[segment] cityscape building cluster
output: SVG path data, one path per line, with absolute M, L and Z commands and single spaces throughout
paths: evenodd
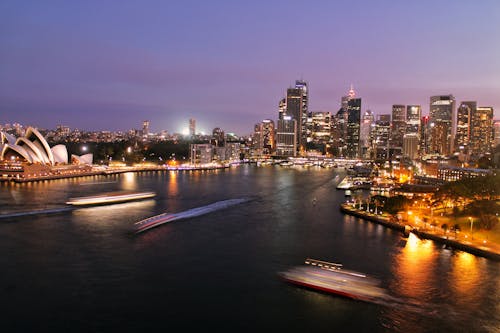
M 473 162 L 490 153 L 500 142 L 500 122 L 493 119 L 494 111 L 492 107 L 478 106 L 476 101 L 463 101 L 456 108 L 456 98 L 452 95 L 430 96 L 429 115 L 422 115 L 422 105 L 394 104 L 390 113 L 384 113 L 377 116 L 370 110 L 362 111 L 362 99 L 358 97 L 352 85 L 346 96 L 340 98 L 341 107 L 336 113 L 328 112 L 311 112 L 308 105 L 310 93 L 307 82 L 298 79 L 294 86 L 286 89 L 286 96 L 279 101 L 277 127 L 269 118 L 255 125 L 252 144 L 254 154 L 258 156 L 301 157 L 319 154 L 339 158 L 380 160 L 457 157 L 462 162 Z

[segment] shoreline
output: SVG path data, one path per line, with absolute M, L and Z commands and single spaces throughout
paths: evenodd
M 0 178 L 0 182 L 9 183 L 26 183 L 42 181 L 63 179 L 84 177 L 91 176 L 103 176 L 112 175 L 130 172 L 162 171 L 197 171 L 226 169 L 230 166 L 222 165 L 224 166 L 214 166 L 204 167 L 200 166 L 196 167 L 165 167 L 161 166 L 155 167 L 137 167 L 123 168 L 112 170 L 100 170 L 84 172 L 75 174 L 71 174 L 51 175 L 34 177 L 24 178 L 8 177 L 10 178 Z
M 437 235 L 433 233 L 422 231 L 410 226 L 392 222 L 387 217 L 379 216 L 357 209 L 345 203 L 340 205 L 340 210 L 345 214 L 355 216 L 384 226 L 404 233 L 408 231 L 413 233 L 422 239 L 428 239 L 452 248 L 463 251 L 478 256 L 497 261 L 500 261 L 500 253 L 492 251 L 486 248 L 482 248 L 469 244 Z

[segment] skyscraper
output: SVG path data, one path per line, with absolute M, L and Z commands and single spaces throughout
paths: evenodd
M 145 139 L 148 136 L 149 132 L 149 128 L 150 122 L 148 120 L 144 120 L 143 123 L 142 135 Z
M 493 117 L 494 111 L 492 107 L 477 107 L 475 112 L 472 117 L 471 126 L 471 141 L 470 139 L 471 150 L 473 154 L 478 157 L 487 153 L 491 152 L 491 148 L 493 139 L 492 137 Z
M 279 119 L 277 124 L 276 147 L 276 155 L 284 157 L 292 157 L 297 155 L 297 121 L 288 115 L 284 115 L 283 119 Z
M 392 116 L 390 146 L 391 149 L 395 155 L 399 155 L 402 153 L 403 141 L 403 137 L 405 133 L 406 129 L 406 114 L 405 105 L 392 105 Z
M 275 129 L 274 122 L 269 119 L 265 119 L 260 123 L 256 124 L 254 128 L 253 143 L 253 147 L 256 152 L 256 155 L 269 155 L 273 153 L 275 149 Z
M 455 151 L 460 152 L 467 154 L 469 151 L 469 146 L 471 135 L 471 124 L 472 116 L 476 113 L 477 103 L 474 101 L 467 101 L 461 103 L 457 109 L 457 125 L 455 139 Z
M 331 133 L 331 116 L 330 112 L 312 112 L 310 119 L 310 130 L 311 132 L 310 137 L 310 141 L 318 145 L 326 145 L 330 141 Z
M 379 119 L 375 123 L 374 131 L 373 136 L 373 147 L 375 159 L 382 160 L 387 160 L 389 157 L 389 148 L 390 126 L 390 117 L 389 113 L 384 115 L 379 115 Z
M 442 155 L 450 155 L 453 150 L 454 145 L 455 103 L 455 98 L 451 95 L 443 95 L 439 96 L 432 96 L 430 99 L 430 114 L 429 112 L 430 120 L 430 152 Z
M 196 131 L 196 122 L 194 118 L 190 118 L 192 119 L 189 119 L 189 134 L 190 136 L 194 136 L 196 134 L 195 129 Z
M 217 127 L 213 129 L 211 142 L 212 144 L 213 145 L 217 147 L 223 147 L 225 144 L 225 135 L 224 131 L 220 128 Z
M 359 147 L 360 139 L 361 115 L 361 98 L 355 98 L 355 93 L 352 85 L 347 98 L 347 116 L 346 151 L 346 157 L 351 158 L 360 158 L 360 145 Z
M 411 159 L 415 159 L 418 157 L 419 149 L 420 137 L 421 109 L 421 105 L 407 105 L 406 110 L 406 129 L 405 133 L 403 137 L 403 156 L 407 157 Z
M 297 149 L 304 149 L 306 144 L 307 136 L 307 127 L 308 105 L 308 87 L 306 81 L 297 80 L 295 83 L 295 87 L 287 89 L 286 104 L 286 115 L 291 116 L 297 123 Z
M 406 133 L 417 133 L 419 138 L 420 136 L 421 114 L 422 110 L 420 105 L 407 105 L 406 110 Z
M 495 147 L 498 145 L 500 145 L 500 120 L 494 120 L 493 125 L 493 147 Z
M 371 137 L 372 125 L 374 125 L 374 116 L 371 110 L 367 110 L 364 114 L 362 119 L 360 131 L 360 142 L 361 158 L 370 158 L 371 144 Z

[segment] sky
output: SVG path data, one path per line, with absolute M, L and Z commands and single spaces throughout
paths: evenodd
M 337 112 L 341 99 L 353 84 L 358 97 L 362 97 L 362 111 L 369 109 L 376 114 L 390 113 L 393 104 L 421 104 L 424 114 L 428 113 L 430 95 L 453 94 L 458 102 L 473 100 L 480 106 L 494 106 L 496 119 L 500 117 L 500 0 L 442 0 L 398 1 L 394 0 L 282 1 L 189 1 L 138 1 L 20 1 L 2 0 L 0 4 L 0 124 L 14 123 L 52 129 L 60 124 L 84 130 L 125 130 L 142 127 L 142 120 L 149 120 L 151 131 L 180 132 L 188 127 L 189 118 L 196 119 L 197 131 L 211 132 L 215 127 L 242 135 L 251 133 L 254 125 L 264 119 L 277 119 L 279 101 L 298 78 L 307 81 L 310 89 L 309 110 Z

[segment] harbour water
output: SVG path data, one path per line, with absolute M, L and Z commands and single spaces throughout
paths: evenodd
M 224 170 L 185 172 L 148 172 L 58 180 L 24 184 L 0 184 L 0 214 L 17 214 L 0 220 L 0 267 L 0 286 L 2 329 L 7 332 L 48 331 L 95 332 L 118 331 L 250 331 L 427 332 L 431 331 L 500 332 L 500 264 L 462 252 L 445 249 L 431 241 L 411 237 L 403 238 L 398 232 L 340 213 L 339 204 L 345 200 L 344 192 L 335 190 L 344 173 L 338 169 L 267 167 L 245 166 Z M 280 280 L 278 273 L 303 263 L 306 257 L 341 263 L 346 267 L 378 278 L 395 301 L 376 304 L 355 301 L 292 286 Z M 176 213 L 220 201 L 240 198 L 252 198 L 237 205 L 192 218 L 166 224 L 138 235 L 133 233 L 133 223 L 148 217 L 166 212 Z M 122 190 L 156 192 L 156 198 L 143 201 L 68 210 L 65 204 L 68 198 Z M 48 210 L 47 214 L 22 215 L 36 210 Z

